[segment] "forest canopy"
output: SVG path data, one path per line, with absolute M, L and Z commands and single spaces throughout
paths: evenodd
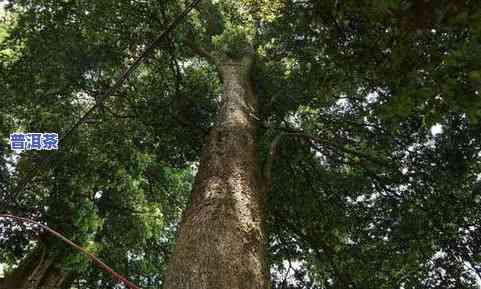
M 41 227 L 1 216 L 9 214 L 44 224 L 96 256 L 140 288 L 191 289 L 245 288 L 266 289 L 481 288 L 481 6 L 477 1 L 419 0 L 272 0 L 202 0 L 198 1 L 156 0 L 11 0 L 1 1 L 0 26 L 0 289 L 67 289 L 128 288 L 78 251 Z M 58 132 L 59 150 L 12 150 L 10 133 Z

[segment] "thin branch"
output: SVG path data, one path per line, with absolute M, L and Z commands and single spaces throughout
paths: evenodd
M 274 160 L 277 154 L 277 148 L 280 141 L 282 137 L 286 135 L 288 133 L 284 133 L 282 132 L 276 136 L 271 143 L 269 149 L 268 155 L 263 168 L 263 174 L 266 184 L 267 190 L 270 190 L 272 185 L 272 168 Z
M 290 128 L 276 128 L 285 131 L 289 133 L 289 135 L 298 136 L 315 142 L 319 144 L 328 146 L 332 149 L 337 149 L 349 154 L 357 156 L 357 157 L 365 159 L 380 166 L 385 167 L 391 168 L 390 164 L 385 161 L 371 156 L 358 151 L 347 148 L 343 146 L 338 145 L 325 139 L 320 138 L 320 137 L 309 134 L 301 130 Z

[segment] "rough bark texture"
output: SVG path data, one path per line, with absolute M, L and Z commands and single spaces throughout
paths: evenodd
M 4 279 L 0 279 L 0 289 L 51 289 L 62 288 L 67 285 L 67 282 L 71 282 L 68 274 L 60 270 L 57 265 L 59 257 L 53 254 L 44 246 L 38 246 L 35 250 L 24 259 L 16 269 L 11 272 L 7 273 Z
M 252 61 L 252 57 L 245 57 L 241 60 L 228 59 L 217 65 L 223 81 L 223 94 L 216 121 L 203 148 L 199 170 L 192 193 L 190 206 L 185 212 L 179 229 L 176 248 L 172 257 L 164 289 L 232 289 L 243 288 L 268 289 L 268 278 L 264 256 L 263 203 L 263 192 L 258 165 L 256 137 L 256 122 L 255 117 L 257 102 L 249 77 Z

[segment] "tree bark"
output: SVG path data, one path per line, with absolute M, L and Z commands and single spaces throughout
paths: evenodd
M 59 260 L 61 263 L 61 257 L 54 254 L 43 245 L 38 245 L 19 265 L 19 266 L 12 271 L 7 273 L 4 279 L 0 279 L 0 289 L 52 289 L 63 288 L 70 281 L 69 274 L 62 271 L 58 266 Z
M 264 195 L 258 162 L 256 136 L 256 124 L 257 100 L 251 84 L 250 75 L 254 56 L 246 56 L 241 59 L 228 59 L 218 62 L 217 67 L 223 82 L 223 93 L 214 126 L 211 130 L 202 151 L 199 170 L 194 184 L 189 208 L 185 211 L 179 228 L 175 250 L 171 259 L 164 289 L 237 289 L 244 288 L 267 289 L 269 285 L 268 271 L 265 262 L 265 234 L 263 226 L 263 209 Z

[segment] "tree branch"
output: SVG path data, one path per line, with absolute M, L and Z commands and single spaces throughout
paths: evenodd
M 340 146 L 339 146 L 315 136 L 306 133 L 300 130 L 289 128 L 281 128 L 282 132 L 281 132 L 274 138 L 269 147 L 269 152 L 263 168 L 263 174 L 266 184 L 267 190 L 270 190 L 272 186 L 272 171 L 273 163 L 275 159 L 277 152 L 279 143 L 283 136 L 291 136 L 300 137 L 316 143 L 321 145 L 325 145 L 329 147 L 334 150 L 339 150 L 344 152 L 367 160 L 380 166 L 385 167 L 392 167 L 384 161 L 377 159 L 363 153 Z
M 281 138 L 283 137 L 284 133 L 279 133 L 274 139 L 271 143 L 269 147 L 269 150 L 268 155 L 263 168 L 263 174 L 265 181 L 267 189 L 270 190 L 272 185 L 272 167 L 275 155 L 277 150 L 277 146 Z

